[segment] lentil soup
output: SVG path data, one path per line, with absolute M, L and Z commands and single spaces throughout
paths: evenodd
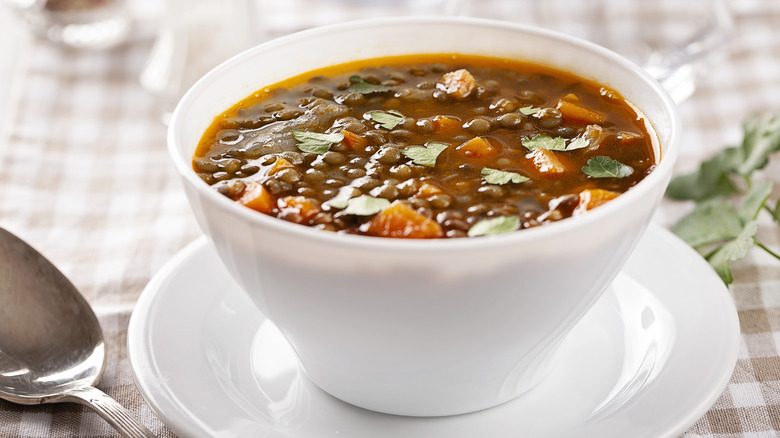
M 639 182 L 657 164 L 655 135 L 643 115 L 615 91 L 597 83 L 545 67 L 509 60 L 466 55 L 441 54 L 392 57 L 342 64 L 304 74 L 259 90 L 217 117 L 204 134 L 193 157 L 193 167 L 200 177 L 222 194 L 247 207 L 284 220 L 329 231 L 385 237 L 415 238 L 474 237 L 534 227 L 583 213 L 614 198 Z

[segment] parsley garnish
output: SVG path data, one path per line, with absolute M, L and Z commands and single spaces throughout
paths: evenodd
M 415 164 L 423 165 L 431 167 L 435 167 L 436 160 L 440 153 L 444 151 L 448 146 L 447 144 L 436 142 L 428 142 L 423 146 L 411 146 L 406 148 L 401 151 L 403 155 L 413 160 Z
M 472 226 L 467 233 L 469 237 L 476 237 L 485 235 L 489 235 L 505 233 L 515 231 L 519 229 L 520 225 L 519 217 L 515 216 L 499 216 L 501 217 L 490 218 L 481 220 Z
M 633 168 L 610 158 L 606 156 L 597 156 L 587 160 L 587 165 L 582 168 L 582 171 L 586 174 L 594 178 L 623 178 L 633 174 Z
M 339 133 L 325 134 L 299 130 L 291 130 L 292 134 L 299 143 L 298 147 L 301 151 L 319 154 L 323 154 L 329 150 L 332 145 L 341 142 L 344 138 L 344 133 Z
M 519 113 L 520 112 L 525 115 L 532 115 L 542 110 L 540 109 L 542 108 L 537 108 L 530 105 L 519 109 Z
M 370 118 L 377 123 L 382 127 L 389 130 L 393 129 L 404 120 L 405 116 L 398 111 L 394 110 L 389 110 L 388 112 L 378 111 L 373 111 L 369 113 Z
M 517 183 L 521 183 L 530 179 L 515 172 L 510 172 L 484 167 L 481 172 L 485 181 L 490 184 L 497 184 L 502 185 L 510 182 Z
M 770 198 L 773 186 L 772 182 L 755 182 L 757 172 L 766 166 L 772 153 L 780 150 L 780 117 L 750 118 L 743 126 L 744 132 L 743 142 L 738 146 L 727 148 L 701 164 L 699 170 L 674 178 L 665 193 L 673 199 L 692 200 L 697 203 L 692 212 L 680 219 L 672 228 L 673 232 L 697 250 L 713 267 L 726 285 L 733 283 L 733 275 L 730 269 L 730 262 L 743 258 L 752 246 L 758 246 L 775 258 L 780 259 L 780 255 L 763 244 L 756 237 L 758 226 L 757 219 L 762 211 L 768 213 L 771 219 L 780 224 L 780 202 L 775 200 L 772 208 Z
M 521 140 L 521 144 L 528 149 L 532 151 L 539 149 L 545 149 L 555 151 L 566 151 L 566 145 L 565 140 L 561 137 L 557 137 L 553 138 L 546 135 L 537 135 L 531 138 L 526 137 Z
M 566 140 L 561 137 L 557 137 L 553 138 L 549 136 L 540 134 L 530 138 L 526 137 L 521 140 L 521 144 L 528 149 L 532 151 L 539 149 L 545 149 L 553 151 L 569 151 L 583 148 L 589 146 L 590 142 L 584 138 L 578 137 L 572 140 L 567 144 Z
M 392 90 L 392 87 L 383 85 L 372 84 L 359 76 L 355 75 L 349 78 L 350 82 L 352 83 L 348 90 L 362 94 L 368 94 L 378 92 L 384 92 Z
M 377 198 L 366 195 L 362 195 L 358 197 L 349 199 L 348 204 L 344 212 L 346 214 L 365 216 L 373 215 L 383 210 L 390 205 L 390 201 L 383 198 Z

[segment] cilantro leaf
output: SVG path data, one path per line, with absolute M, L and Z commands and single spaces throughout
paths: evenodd
M 352 83 L 348 90 L 362 94 L 367 94 L 379 92 L 384 92 L 392 90 L 392 87 L 383 85 L 372 84 L 359 76 L 355 75 L 349 78 L 350 82 Z
M 406 148 L 401 151 L 403 155 L 413 160 L 415 164 L 423 165 L 431 167 L 435 167 L 436 160 L 440 153 L 444 151 L 449 145 L 437 142 L 428 142 L 423 146 L 411 146 Z
M 572 140 L 567 144 L 566 140 L 561 137 L 557 137 L 553 138 L 549 136 L 540 134 L 530 138 L 526 137 L 521 140 L 521 144 L 528 149 L 532 151 L 539 149 L 545 149 L 553 151 L 569 151 L 588 147 L 590 144 L 589 140 L 581 137 L 578 137 Z
M 729 175 L 729 170 L 732 166 L 733 158 L 738 149 L 730 147 L 701 164 L 699 169 L 691 173 L 679 176 L 673 179 L 667 188 L 666 195 L 674 199 L 704 200 L 717 196 L 727 196 L 738 192 Z
M 714 199 L 707 202 L 700 203 L 695 206 L 694 210 L 682 218 L 672 227 L 672 231 L 679 237 L 694 248 L 735 238 L 742 229 L 743 225 L 739 215 L 730 203 L 722 199 Z
M 587 165 L 582 168 L 583 173 L 595 178 L 623 178 L 629 176 L 633 173 L 633 168 L 610 158 L 605 156 L 597 156 L 588 160 Z
M 747 192 L 738 210 L 739 215 L 743 222 L 747 222 L 756 219 L 772 192 L 773 184 L 770 182 L 765 182 L 755 185 Z
M 381 111 L 373 111 L 369 113 L 369 117 L 374 121 L 384 128 L 389 130 L 393 129 L 404 120 L 405 116 L 399 112 L 395 110 L 391 110 L 387 112 Z
M 383 198 L 377 198 L 366 195 L 362 195 L 358 197 L 349 199 L 348 204 L 344 212 L 346 214 L 365 216 L 373 215 L 383 210 L 390 205 L 390 201 Z
M 354 195 L 355 189 L 350 186 L 343 186 L 335 196 L 322 204 L 331 208 L 339 209 L 343 209 L 347 207 L 349 203 L 350 198 Z
M 755 236 L 758 230 L 758 223 L 755 221 L 749 221 L 735 238 L 729 241 L 721 246 L 707 258 L 707 259 L 724 282 L 724 283 L 729 284 L 733 282 L 733 276 L 730 267 L 730 262 L 743 258 L 751 247 L 755 245 Z
M 590 142 L 587 138 L 577 137 L 572 140 L 569 143 L 566 147 L 565 150 L 569 151 L 572 150 L 584 148 L 590 146 Z
M 777 223 L 780 224 L 780 199 L 776 204 L 774 209 L 770 210 L 770 214 L 771 214 L 775 222 L 779 222 Z
M 557 137 L 553 138 L 549 136 L 540 134 L 530 138 L 526 137 L 521 140 L 521 144 L 528 149 L 532 151 L 539 149 L 545 149 L 555 151 L 566 151 L 566 145 L 565 140 L 561 137 Z
M 490 218 L 481 220 L 472 226 L 467 233 L 469 237 L 476 237 L 486 235 L 491 235 L 505 233 L 515 231 L 519 229 L 520 225 L 519 217 L 515 216 L 499 216 L 501 217 Z
M 538 108 L 531 106 L 533 105 L 529 105 L 527 106 L 519 109 L 519 113 L 520 112 L 525 115 L 532 115 L 542 110 L 540 109 L 542 108 Z
M 780 116 L 776 117 L 753 118 L 745 122 L 743 126 L 744 133 L 744 137 L 740 148 L 742 161 L 735 171 L 741 175 L 747 175 L 756 170 L 764 168 L 768 162 L 768 155 L 773 152 L 780 150 Z
M 484 167 L 481 172 L 485 181 L 490 184 L 497 184 L 502 185 L 510 182 L 517 183 L 521 183 L 530 179 L 515 172 L 510 172 Z
M 332 145 L 341 142 L 344 138 L 344 133 L 339 133 L 325 134 L 299 130 L 291 130 L 292 134 L 299 143 L 298 147 L 301 151 L 319 154 L 323 154 L 328 151 Z

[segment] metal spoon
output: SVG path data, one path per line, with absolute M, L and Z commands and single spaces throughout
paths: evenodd
M 91 407 L 126 438 L 147 438 L 156 436 L 131 416 L 121 405 L 94 386 L 102 375 L 106 359 L 102 330 L 94 313 L 75 287 L 58 269 L 39 253 L 14 235 L 0 227 L 0 398 L 16 403 L 29 405 L 60 402 L 75 402 Z

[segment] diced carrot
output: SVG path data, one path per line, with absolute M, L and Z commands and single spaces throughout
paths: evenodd
M 467 98 L 476 87 L 476 80 L 466 68 L 444 74 L 441 81 L 444 87 L 444 91 L 450 95 L 458 99 Z
M 280 211 L 293 210 L 299 214 L 305 222 L 310 220 L 322 211 L 319 205 L 316 204 L 309 199 L 302 196 L 288 196 L 283 198 L 279 199 L 277 203 Z
M 579 202 L 575 211 L 579 213 L 595 208 L 619 196 L 619 193 L 602 189 L 584 189 L 579 194 Z
M 575 94 L 574 93 L 570 93 L 566 95 L 560 98 L 562 100 L 570 102 L 575 103 L 581 102 L 580 101 L 579 97 Z
M 294 168 L 295 166 L 290 162 L 286 159 L 282 157 L 278 157 L 267 172 L 268 175 L 272 175 L 284 169 L 289 168 Z
M 449 133 L 456 130 L 461 128 L 462 124 L 460 120 L 454 117 L 445 116 L 441 115 L 438 115 L 433 118 L 434 127 L 434 131 L 438 133 Z
M 262 184 L 254 181 L 247 182 L 246 186 L 238 202 L 252 209 L 263 213 L 270 214 L 274 206 L 274 201 L 273 197 L 265 188 Z
M 397 201 L 373 217 L 370 221 L 365 224 L 362 230 L 371 236 L 401 238 L 436 238 L 443 237 L 443 232 L 440 225 L 435 221 L 419 213 L 405 203 Z
M 552 176 L 562 174 L 566 171 L 566 168 L 558 157 L 554 153 L 554 152 L 547 149 L 540 148 L 535 150 L 527 155 L 527 157 L 532 159 L 535 166 L 540 173 L 544 175 L 548 175 Z
M 342 143 L 346 145 L 350 149 L 354 151 L 361 151 L 365 150 L 368 140 L 364 137 L 346 130 L 342 130 L 341 132 L 344 136 Z
M 434 195 L 445 193 L 443 189 L 436 185 L 426 181 L 423 181 L 420 186 L 416 193 L 419 196 L 426 199 Z
M 483 137 L 475 137 L 460 145 L 455 149 L 458 153 L 467 158 L 477 158 L 492 157 L 499 153 L 500 149 L 495 146 L 487 139 Z
M 557 107 L 563 116 L 563 118 L 569 121 L 599 124 L 605 121 L 604 115 L 600 113 L 571 102 L 566 100 L 561 99 L 558 103 Z

